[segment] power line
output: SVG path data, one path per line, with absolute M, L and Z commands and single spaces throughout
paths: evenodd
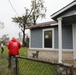
M 8 0 L 12 8 L 17 15 L 20 16 L 16 11 L 13 6 L 10 0 Z

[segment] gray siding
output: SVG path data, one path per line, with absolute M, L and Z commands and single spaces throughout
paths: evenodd
M 73 43 L 72 30 L 72 26 L 70 25 L 66 25 L 68 26 L 63 26 L 62 31 L 62 40 L 63 44 L 62 42 L 62 48 L 65 49 L 73 49 Z M 55 27 L 54 30 L 54 48 L 57 49 L 58 49 L 58 27 Z
M 65 49 L 73 49 L 73 43 L 72 30 L 72 25 L 65 25 L 67 26 L 63 26 L 62 30 L 63 28 L 62 33 L 62 43 L 63 41 L 62 46 L 63 44 L 62 48 Z M 31 48 L 42 48 L 42 29 L 33 29 L 35 30 L 31 30 Z M 57 49 L 58 49 L 58 26 L 54 27 L 54 48 Z
M 36 30 L 31 30 L 31 48 L 42 48 L 42 29 L 34 29 Z
M 54 27 L 54 48 L 57 49 L 58 49 L 58 27 L 56 27 L 58 26 Z
M 68 26 L 63 26 L 63 31 L 62 34 L 63 32 L 62 38 L 62 40 L 63 44 L 62 42 L 63 48 L 64 49 L 73 49 L 73 43 L 72 30 L 72 25 Z

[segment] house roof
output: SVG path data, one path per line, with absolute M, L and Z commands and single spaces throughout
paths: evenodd
M 50 26 L 57 25 L 57 22 L 55 21 L 49 21 L 49 22 L 37 23 L 39 24 L 28 27 L 28 29 L 33 29 L 46 27 Z
M 70 3 L 61 9 L 51 15 L 51 17 L 52 19 L 60 14 L 70 8 L 74 6 L 75 4 L 76 6 L 76 0 L 74 0 L 74 1 Z
M 51 18 L 55 20 L 55 21 L 52 21 L 40 23 L 32 26 L 28 27 L 28 29 L 33 29 L 46 27 L 57 25 L 58 25 L 56 21 L 56 20 L 57 16 L 61 14 L 67 10 L 74 6 L 76 6 L 76 0 L 74 0 L 74 1 L 70 3 L 58 11 L 51 15 Z M 75 15 L 71 15 L 74 17 L 71 17 L 69 18 L 70 17 L 64 18 L 63 22 L 64 24 L 68 24 L 69 21 L 71 24 L 73 22 L 74 24 L 76 21 L 74 20 L 76 17 L 76 12 Z M 68 22 L 67 21 L 68 18 Z M 72 21 L 72 22 L 71 22 L 71 21 Z M 75 22 L 74 22 L 74 21 L 75 21 Z

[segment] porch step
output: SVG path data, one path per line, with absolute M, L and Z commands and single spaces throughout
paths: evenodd
M 69 66 L 65 68 L 64 66 L 64 70 L 62 71 L 62 75 L 71 75 L 69 74 L 74 75 L 76 75 L 76 68 L 74 68 L 72 64 L 70 64 L 64 63 L 65 66 L 67 66 Z M 71 68 L 68 68 L 69 67 Z
M 72 64 L 75 69 L 76 67 L 76 60 L 66 60 L 64 61 L 63 62 L 63 63 Z

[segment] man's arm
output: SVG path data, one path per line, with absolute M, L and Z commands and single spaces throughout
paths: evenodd
M 22 46 L 20 42 L 19 41 L 18 44 L 19 50 Z
M 10 41 L 7 45 L 8 49 L 10 48 Z

